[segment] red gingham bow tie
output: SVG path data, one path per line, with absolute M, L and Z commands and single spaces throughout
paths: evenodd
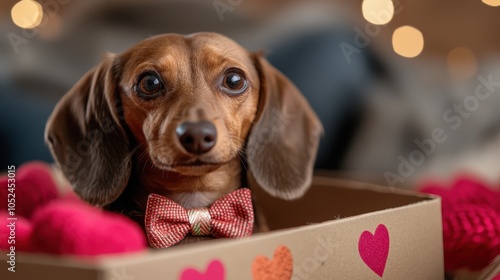
M 145 226 L 148 239 L 151 246 L 157 248 L 164 248 L 169 247 L 180 242 L 189 234 L 196 236 L 204 236 L 209 235 L 218 238 L 224 237 L 229 238 L 238 238 L 250 236 L 253 230 L 254 216 L 251 195 L 251 190 L 244 188 L 235 191 L 215 201 L 210 208 L 203 208 L 185 209 L 180 205 L 173 201 L 165 197 L 155 194 L 150 194 L 147 202 L 145 218 Z

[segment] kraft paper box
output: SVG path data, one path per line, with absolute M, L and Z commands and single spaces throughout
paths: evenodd
M 18 254 L 15 273 L 7 272 L 6 253 L 2 252 L 4 263 L 0 279 L 13 279 L 32 280 L 40 279 L 65 280 L 127 280 L 208 279 L 212 280 L 233 279 L 262 279 L 271 280 L 294 279 L 402 279 L 443 280 L 444 274 L 440 198 L 345 180 L 322 177 L 316 177 L 310 190 L 304 198 L 291 202 L 276 200 L 260 192 L 257 195 L 272 231 L 258 234 L 246 239 L 232 240 L 217 240 L 160 250 L 151 250 L 145 253 L 103 257 L 91 260 L 43 255 Z

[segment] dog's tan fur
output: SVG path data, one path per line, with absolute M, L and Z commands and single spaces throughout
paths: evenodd
M 299 198 L 309 185 L 321 128 L 320 123 L 308 104 L 291 82 L 275 69 L 259 54 L 251 53 L 224 36 L 212 33 L 198 33 L 187 36 L 169 34 L 149 38 L 120 55 L 108 55 L 99 66 L 89 72 L 62 99 L 49 119 L 46 130 L 46 137 L 57 163 L 78 194 L 86 201 L 112 210 L 127 213 L 143 213 L 148 194 L 157 193 L 170 198 L 187 208 L 208 206 L 222 196 L 239 188 L 246 169 L 257 184 L 273 195 L 285 199 Z M 183 149 L 175 133 L 177 125 L 186 121 L 207 121 L 214 124 L 218 134 L 216 145 L 207 153 L 194 156 Z M 146 71 L 154 71 L 161 77 L 165 87 L 164 94 L 149 100 L 142 99 L 134 90 L 138 77 Z M 225 71 L 230 68 L 240 69 L 250 86 L 241 94 L 232 96 L 220 90 L 220 84 Z

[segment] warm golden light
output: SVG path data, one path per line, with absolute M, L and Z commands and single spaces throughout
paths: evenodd
M 496 7 L 500 6 L 500 0 L 483 0 L 481 1 L 487 5 L 491 6 Z
M 393 34 L 392 41 L 393 47 L 395 52 L 400 55 L 404 57 L 411 58 L 418 56 L 422 51 L 424 47 L 424 39 L 422 33 L 417 29 L 413 27 L 409 26 L 403 26 L 396 29 Z
M 476 73 L 477 69 L 477 61 L 474 53 L 470 49 L 463 47 L 459 47 L 450 51 L 447 58 L 447 62 L 449 71 L 451 76 L 460 79 L 466 79 L 472 77 Z
M 38 2 L 30 0 L 22 0 L 15 4 L 11 10 L 11 14 L 13 22 L 18 26 L 22 28 L 29 29 L 37 27 L 42 21 L 43 17 L 43 11 L 42 7 Z
M 382 25 L 386 24 L 390 22 L 394 15 L 394 3 L 390 0 L 364 0 L 362 3 L 362 12 L 365 19 L 370 23 L 378 25 Z

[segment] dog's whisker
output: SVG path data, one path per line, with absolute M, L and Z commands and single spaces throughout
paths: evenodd
M 241 165 L 242 165 L 245 170 L 248 170 L 246 155 L 247 154 L 242 151 L 237 151 L 236 153 L 240 160 Z

